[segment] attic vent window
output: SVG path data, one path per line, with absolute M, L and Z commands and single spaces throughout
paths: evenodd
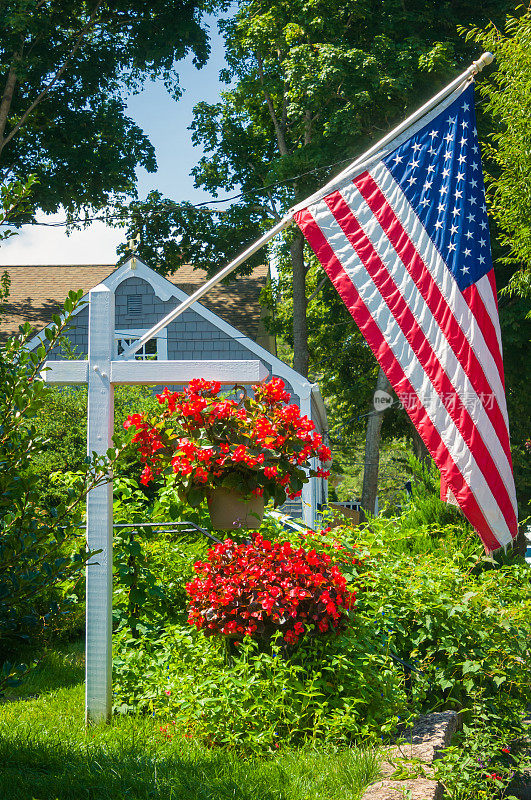
M 140 316 L 142 313 L 142 295 L 127 295 L 127 316 Z

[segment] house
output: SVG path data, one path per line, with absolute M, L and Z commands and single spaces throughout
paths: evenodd
M 39 332 L 29 343 L 30 348 L 37 347 L 43 335 L 42 329 L 51 322 L 51 316 L 59 311 L 69 290 L 82 288 L 86 295 L 92 287 L 102 283 L 115 293 L 115 338 L 117 355 L 196 290 L 205 280 L 205 272 L 184 267 L 168 278 L 164 278 L 136 257 L 132 257 L 116 268 L 109 266 L 44 266 L 6 267 L 12 283 L 4 320 L 0 324 L 0 335 L 6 336 L 15 333 L 22 322 L 29 321 Z M 258 295 L 267 280 L 268 269 L 260 266 L 247 278 L 240 278 L 231 285 L 219 285 L 204 297 L 202 303 L 196 303 L 149 341 L 133 358 L 185 360 L 260 360 L 272 375 L 282 379 L 302 413 L 311 418 L 319 432 L 326 435 L 327 429 L 326 413 L 319 388 L 276 357 L 274 340 L 265 329 Z M 327 500 L 327 481 L 314 478 L 303 489 L 302 498 L 285 504 L 282 509 L 313 527 L 318 509 Z M 75 314 L 73 329 L 67 334 L 78 355 L 86 355 L 88 347 L 88 310 L 86 306 Z M 53 352 L 50 358 L 61 358 L 60 352 Z

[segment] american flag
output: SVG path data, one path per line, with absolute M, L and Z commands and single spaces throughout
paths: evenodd
M 348 308 L 422 438 L 441 473 L 443 497 L 456 502 L 490 551 L 510 543 L 517 532 L 517 509 L 510 450 L 500 330 L 483 181 L 474 110 L 473 84 L 468 83 L 386 148 L 356 170 L 294 210 L 294 218 Z

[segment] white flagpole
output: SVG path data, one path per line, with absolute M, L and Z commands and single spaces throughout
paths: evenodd
M 304 207 L 313 200 L 323 196 L 328 192 L 329 187 L 333 187 L 359 165 L 372 155 L 377 152 L 429 112 L 433 108 L 441 102 L 465 81 L 472 77 L 493 61 L 494 57 L 492 53 L 486 51 L 461 74 L 415 112 L 377 142 L 367 151 L 353 162 L 316 193 L 305 200 L 297 204 L 296 208 Z M 152 327 L 121 354 L 120 358 L 125 359 L 131 356 L 140 349 L 143 345 L 232 272 L 265 244 L 288 226 L 292 221 L 293 207 L 277 224 L 240 255 L 209 280 L 186 300 Z

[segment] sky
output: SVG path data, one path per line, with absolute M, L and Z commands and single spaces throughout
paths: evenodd
M 137 169 L 139 198 L 144 198 L 150 190 L 157 189 L 165 196 L 180 201 L 199 202 L 210 199 L 209 195 L 194 186 L 190 171 L 202 155 L 201 149 L 193 147 L 189 127 L 192 121 L 192 109 L 198 101 L 217 102 L 224 87 L 219 81 L 219 72 L 225 65 L 222 40 L 218 32 L 215 19 L 210 18 L 211 55 L 205 67 L 197 71 L 189 57 L 178 65 L 181 84 L 186 91 L 177 103 L 169 96 L 161 82 L 149 82 L 140 94 L 130 97 L 127 104 L 129 115 L 147 134 L 156 151 L 158 170 L 152 175 L 142 168 Z M 117 261 L 116 247 L 124 241 L 124 230 L 110 228 L 99 222 L 82 231 L 74 231 L 68 236 L 62 227 L 52 228 L 34 226 L 23 228 L 22 232 L 1 244 L 0 265 L 59 264 L 111 264 Z M 38 215 L 36 219 L 50 222 L 64 220 L 64 214 L 59 213 L 54 215 Z

